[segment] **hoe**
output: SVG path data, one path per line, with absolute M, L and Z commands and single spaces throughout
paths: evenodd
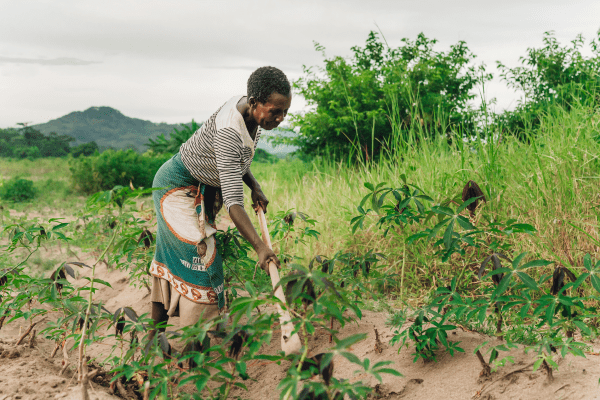
M 301 342 L 297 333 L 293 334 L 294 328 L 289 312 L 287 310 L 287 305 L 284 293 L 282 288 L 279 284 L 280 279 L 277 267 L 274 262 L 269 262 L 268 266 L 273 288 L 275 291 L 275 295 L 282 303 L 286 305 L 286 310 L 283 310 L 279 304 L 276 304 L 280 322 L 282 338 L 281 339 L 281 345 L 282 349 L 286 355 L 296 353 L 300 353 L 301 346 Z M 270 237 L 265 216 L 262 208 L 258 206 L 257 212 L 263 240 L 268 247 L 272 249 Z

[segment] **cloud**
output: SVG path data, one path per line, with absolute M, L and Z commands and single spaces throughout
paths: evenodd
M 70 65 L 75 66 L 95 64 L 102 63 L 99 61 L 88 61 L 75 58 L 61 57 L 60 58 L 46 59 L 20 58 L 8 57 L 0 56 L 0 63 L 32 64 L 60 66 L 61 65 Z

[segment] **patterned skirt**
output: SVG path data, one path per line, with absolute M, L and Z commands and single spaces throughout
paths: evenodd
M 157 217 L 156 252 L 149 271 L 155 277 L 168 281 L 172 295 L 180 295 L 184 300 L 203 305 L 216 305 L 221 309 L 224 305 L 224 282 L 223 265 L 215 238 L 216 228 L 214 220 L 222 205 L 222 197 L 220 189 L 206 185 L 193 178 L 183 164 L 179 152 L 159 168 L 153 182 L 153 188 L 159 188 L 152 193 Z M 165 304 L 166 309 L 170 306 Z

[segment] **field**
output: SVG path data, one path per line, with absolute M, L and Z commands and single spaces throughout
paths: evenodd
M 244 241 L 237 244 L 231 222 L 224 214 L 217 220 L 224 249 L 229 317 L 227 333 L 215 338 L 215 322 L 202 322 L 169 338 L 179 352 L 185 343 L 213 336 L 212 343 L 180 359 L 163 357 L 159 342 L 144 356 L 149 307 L 147 268 L 154 246 L 138 239 L 144 230 L 156 231 L 152 199 L 139 188 L 120 188 L 86 199 L 71 185 L 67 160 L 8 161 L 0 158 L 1 179 L 19 176 L 33 181 L 38 193 L 30 203 L 3 203 L 0 269 L 22 268 L 22 272 L 6 274 L 0 310 L 6 317 L 0 330 L 2 366 L 0 399 L 81 397 L 82 387 L 90 388 L 88 396 L 136 398 L 304 398 L 299 393 L 304 386 L 333 399 L 337 391 L 351 398 L 420 399 L 465 399 L 593 398 L 598 395 L 598 297 L 600 290 L 600 243 L 598 213 L 600 202 L 600 115 L 597 109 L 577 107 L 567 112 L 558 108 L 544 115 L 535 140 L 527 142 L 496 136 L 468 141 L 445 137 L 405 144 L 375 162 L 281 161 L 274 164 L 253 164 L 253 172 L 269 199 L 268 217 L 275 249 L 284 264 L 281 275 L 292 273 L 293 316 L 303 342 L 303 354 L 285 358 L 279 351 L 279 329 L 269 280 L 262 271 L 255 272 L 255 256 Z M 322 372 L 334 365 L 332 381 L 305 367 L 320 352 Z M 18 347 L 15 340 L 33 323 L 38 335 L 29 348 L 30 332 Z M 483 192 L 463 196 L 463 189 L 472 180 Z M 240 331 L 245 331 L 239 355 L 231 351 L 231 343 L 240 342 Z M 91 358 L 89 368 L 81 364 L 83 351 Z M 285 215 L 297 212 L 293 225 L 285 222 Z M 188 369 L 187 358 L 193 357 L 197 365 Z

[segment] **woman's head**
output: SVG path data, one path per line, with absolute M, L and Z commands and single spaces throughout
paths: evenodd
M 260 127 L 266 130 L 270 130 L 276 127 L 282 122 L 286 115 L 291 104 L 291 86 L 285 74 L 280 70 L 274 67 L 267 66 L 258 69 L 252 73 L 248 80 L 247 87 L 248 104 L 250 105 L 250 113 Z

